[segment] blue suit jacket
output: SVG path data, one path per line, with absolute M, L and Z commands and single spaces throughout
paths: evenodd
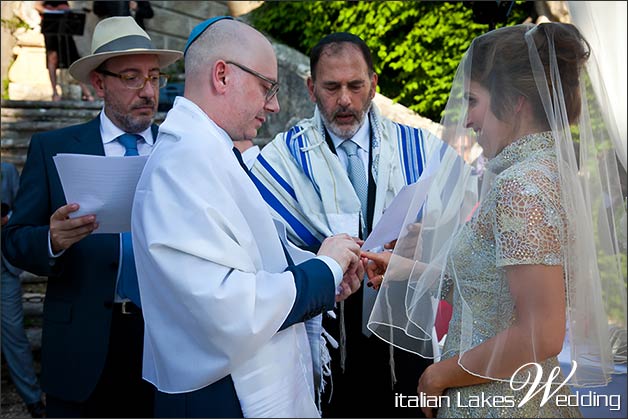
M 50 217 L 57 208 L 67 204 L 52 157 L 59 153 L 70 153 L 96 155 L 105 155 L 100 132 L 100 121 L 98 117 L 86 123 L 34 135 L 31 140 L 25 165 L 21 175 L 20 188 L 15 201 L 13 214 L 4 232 L 5 246 L 3 253 L 12 264 L 35 274 L 48 277 L 43 320 L 41 385 L 45 392 L 65 400 L 83 401 L 92 393 L 100 377 L 106 359 L 119 259 L 119 234 L 93 234 L 74 244 L 53 262 L 48 255 L 48 236 Z M 158 126 L 152 125 L 153 134 L 156 139 Z

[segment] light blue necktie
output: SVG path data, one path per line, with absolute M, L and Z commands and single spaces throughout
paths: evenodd
M 348 175 L 357 196 L 361 203 L 362 224 L 365 225 L 367 210 L 368 181 L 363 164 L 357 153 L 358 147 L 356 143 L 350 140 L 346 140 L 339 145 L 346 153 L 348 161 Z
M 117 292 L 120 297 L 129 299 L 140 308 L 141 306 L 139 289 L 133 252 L 132 241 L 130 232 L 125 232 L 121 234 L 122 238 L 122 257 L 120 275 L 118 282 L 118 288 Z M 127 133 L 117 137 L 118 142 L 126 148 L 125 156 L 139 156 L 137 145 L 137 141 L 142 138 L 141 136 Z
M 126 133 L 117 137 L 117 141 L 124 146 L 126 151 L 124 156 L 139 156 L 137 145 L 138 140 L 142 139 L 141 135 L 134 134 L 130 134 Z
M 362 222 L 361 226 L 365 228 L 366 224 L 368 190 L 368 181 L 363 164 L 357 153 L 358 147 L 356 143 L 350 140 L 346 140 L 339 146 L 344 150 L 347 155 L 348 163 L 348 172 L 349 178 L 358 197 L 361 203 Z M 362 331 L 364 335 L 368 337 L 372 334 L 367 328 L 367 322 L 377 294 L 372 288 L 362 286 L 363 291 L 362 312 Z M 362 231 L 364 238 L 366 238 L 366 232 Z

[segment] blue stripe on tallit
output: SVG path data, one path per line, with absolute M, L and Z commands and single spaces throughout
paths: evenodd
M 449 148 L 449 147 L 447 143 L 443 143 L 441 146 L 440 150 L 440 154 L 441 160 L 441 162 L 445 154 Z
M 320 246 L 321 242 L 295 217 L 284 207 L 281 203 L 262 183 L 257 177 L 250 173 L 250 177 L 265 201 L 269 205 L 290 225 L 300 239 L 308 246 Z
M 293 137 L 297 132 L 298 134 L 298 127 L 295 126 L 286 132 L 284 139 L 287 148 L 289 152 L 293 157 L 294 159 L 298 161 L 298 147 L 294 147 L 296 146 L 294 139 L 293 141 Z
M 275 170 L 268 162 L 263 156 L 264 155 L 260 154 L 257 159 L 259 162 L 267 171 L 276 183 L 282 187 L 295 201 L 297 201 L 297 197 L 295 192 L 291 185 L 284 180 Z
M 401 165 L 405 178 L 405 183 L 408 184 L 408 168 L 406 164 L 407 160 L 406 156 L 407 152 L 405 145 L 407 143 L 405 130 L 403 126 L 397 124 L 397 130 L 398 134 L 397 136 L 398 140 L 399 156 Z
M 309 162 L 307 154 L 301 150 L 304 146 L 305 137 L 306 136 L 302 135 L 295 141 L 298 142 L 299 161 L 304 173 L 307 177 L 311 179 L 311 171 Z M 298 133 L 301 129 L 299 127 Z
M 425 156 L 423 132 L 419 129 L 410 127 L 400 124 L 396 124 L 398 133 L 398 145 L 400 152 L 401 166 L 403 170 L 406 184 L 410 184 L 416 182 L 419 178 L 424 168 Z
M 293 126 L 286 135 L 285 140 L 289 152 L 301 168 L 303 172 L 309 179 L 318 195 L 320 196 L 319 188 L 314 179 L 311 169 L 311 163 L 309 153 L 301 151 L 303 147 L 307 146 L 306 142 L 307 140 L 306 135 L 301 135 L 297 138 L 293 138 L 302 131 L 302 128 L 298 126 Z
M 422 220 L 423 214 L 423 210 L 425 206 L 425 202 L 420 208 L 417 216 L 416 221 L 419 222 Z
M 311 179 L 311 173 L 306 153 L 302 152 L 301 149 L 304 145 L 304 135 L 301 135 L 297 138 L 293 138 L 302 131 L 301 127 L 297 126 L 293 126 L 287 133 L 285 139 L 286 145 L 290 153 L 301 168 L 306 176 Z
M 417 144 L 419 148 L 418 157 L 418 166 L 417 181 L 423 171 L 425 161 L 426 159 L 425 144 L 425 140 L 423 135 L 423 131 L 416 128 L 413 129 L 417 138 Z
M 297 162 L 299 161 L 298 154 L 298 146 L 297 148 L 294 140 L 293 142 L 293 136 L 298 133 L 299 128 L 297 126 L 293 126 L 285 135 L 285 142 L 290 154 L 292 155 Z

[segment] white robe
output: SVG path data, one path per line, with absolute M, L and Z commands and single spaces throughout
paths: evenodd
M 132 214 L 133 243 L 145 323 L 143 377 L 164 393 L 190 392 L 210 385 L 230 373 L 245 417 L 315 417 L 319 414 L 313 398 L 312 363 L 304 324 L 300 323 L 277 332 L 291 310 L 296 294 L 293 275 L 284 271 L 287 264 L 275 226 L 264 201 L 232 153 L 232 140 L 201 109 L 185 98 L 179 96 L 160 129 L 159 139 L 146 165 L 137 187 Z

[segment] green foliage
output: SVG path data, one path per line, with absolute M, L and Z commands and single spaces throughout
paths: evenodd
M 17 29 L 22 28 L 26 30 L 33 29 L 30 25 L 18 16 L 14 16 L 9 19 L 1 19 L 2 28 L 3 27 L 7 29 L 12 33 L 16 31 Z
M 1 95 L 2 99 L 7 100 L 9 100 L 9 80 L 8 78 L 4 78 L 3 80 L 2 78 L 2 90 Z
M 447 100 L 458 63 L 474 38 L 488 30 L 488 25 L 473 22 L 473 11 L 463 2 L 373 1 L 313 1 L 303 2 L 282 1 L 266 3 L 251 13 L 252 24 L 279 41 L 307 54 L 320 38 L 335 31 L 344 31 L 353 33 L 363 38 L 373 53 L 375 70 L 379 75 L 378 91 L 386 96 L 435 121 L 439 121 Z M 523 8 L 517 6 L 525 2 L 516 2 L 511 12 L 508 24 L 519 23 L 526 17 Z

